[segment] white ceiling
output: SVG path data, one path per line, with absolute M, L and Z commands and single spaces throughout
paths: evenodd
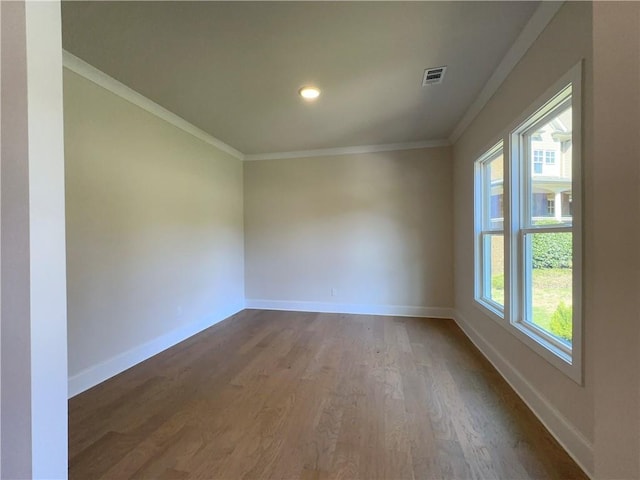
M 244 154 L 252 154 L 440 140 L 448 138 L 537 8 L 539 2 L 71 2 L 63 2 L 63 48 Z M 423 69 L 443 65 L 448 66 L 443 84 L 421 87 Z M 306 103 L 296 95 L 299 87 L 310 83 L 322 88 L 322 96 L 314 103 Z

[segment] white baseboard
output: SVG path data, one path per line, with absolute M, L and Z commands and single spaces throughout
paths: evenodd
M 172 331 L 134 348 L 119 354 L 107 360 L 83 370 L 68 378 L 68 397 L 70 398 L 112 377 L 151 357 L 204 330 L 215 324 L 220 322 L 244 309 L 244 305 L 238 305 L 200 321 L 189 324 Z
M 466 335 L 489 361 L 543 424 L 547 429 L 590 478 L 594 478 L 593 473 L 593 444 L 574 427 L 568 419 L 564 416 L 499 353 L 460 313 L 454 310 L 453 318 Z
M 430 307 L 416 306 L 349 304 L 314 302 L 298 301 L 265 300 L 259 299 L 246 299 L 246 308 L 291 311 L 356 314 L 381 315 L 416 317 L 453 319 L 453 309 L 448 307 Z

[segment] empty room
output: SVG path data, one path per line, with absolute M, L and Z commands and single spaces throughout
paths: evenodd
M 15 1 L 1 2 L 0 337 L 0 478 L 80 479 L 632 479 L 640 477 L 640 10 L 637 2 L 169 1 Z

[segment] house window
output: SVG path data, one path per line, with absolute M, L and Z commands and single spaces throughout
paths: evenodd
M 555 165 L 556 161 L 556 152 L 554 151 L 545 151 L 545 164 L 548 165 Z
M 547 202 L 547 214 L 550 216 L 554 216 L 555 214 L 555 201 L 551 199 L 548 199 Z
M 476 160 L 475 231 L 476 271 L 475 298 L 481 308 L 523 342 L 577 382 L 582 382 L 581 257 L 581 176 L 580 172 L 581 66 L 577 65 L 505 131 L 502 141 Z M 562 164 L 563 174 L 552 178 L 542 175 L 545 166 Z M 498 195 L 503 201 L 498 211 L 493 208 L 492 198 Z M 545 143 L 542 149 L 539 144 L 542 138 Z
M 504 169 L 503 146 L 501 141 L 484 154 L 476 163 L 477 180 L 476 189 L 477 201 L 480 207 L 477 211 L 476 226 L 476 260 L 477 264 L 476 299 L 497 315 L 503 316 L 504 304 L 504 236 Z
M 534 150 L 533 155 L 533 162 L 534 174 L 542 174 L 543 172 L 543 165 L 544 151 L 540 150 Z

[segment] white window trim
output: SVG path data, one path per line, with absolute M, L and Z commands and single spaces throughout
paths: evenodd
M 484 287 L 487 281 L 484 277 L 486 273 L 484 266 L 486 256 L 484 250 L 485 246 L 483 240 L 486 235 L 492 233 L 506 235 L 504 220 L 502 229 L 486 228 L 485 221 L 490 218 L 490 208 L 486 203 L 483 194 L 486 188 L 486 179 L 484 173 L 486 164 L 495 157 L 497 153 L 502 152 L 503 160 L 503 199 L 505 194 L 504 190 L 506 177 L 504 168 L 506 159 L 503 142 L 501 139 L 483 154 L 475 163 L 475 173 L 474 196 L 475 205 L 480 205 L 480 215 L 474 215 L 475 226 L 474 230 L 475 288 L 475 300 L 482 306 L 486 313 L 495 319 L 503 320 L 505 308 L 491 299 L 484 296 Z M 503 200 L 503 212 L 506 220 L 505 204 Z
M 583 385 L 583 355 L 582 272 L 583 251 L 582 246 L 583 231 L 582 224 L 582 111 L 582 60 L 550 87 L 515 120 L 492 145 L 496 146 L 502 143 L 504 158 L 504 174 L 503 195 L 505 255 L 505 291 L 504 312 L 497 309 L 482 297 L 480 250 L 479 242 L 483 227 L 477 211 L 482 191 L 478 182 L 478 169 L 481 161 L 496 151 L 489 148 L 476 160 L 474 222 L 475 293 L 476 306 L 538 354 L 578 384 Z M 533 125 L 554 107 L 542 109 L 570 83 L 572 87 L 571 101 L 572 111 L 572 196 L 573 224 L 572 228 L 555 227 L 548 229 L 537 227 L 523 229 L 519 223 L 523 213 L 520 206 L 521 171 L 519 163 L 511 159 L 522 158 L 518 138 L 519 133 Z M 523 270 L 524 234 L 530 230 L 541 232 L 550 230 L 554 232 L 573 231 L 573 329 L 571 350 L 542 330 L 530 324 L 521 322 L 519 299 L 524 291 L 520 276 Z M 511 208 L 517 208 L 517 215 L 511 215 Z M 522 168 L 533 168 L 532 161 Z

